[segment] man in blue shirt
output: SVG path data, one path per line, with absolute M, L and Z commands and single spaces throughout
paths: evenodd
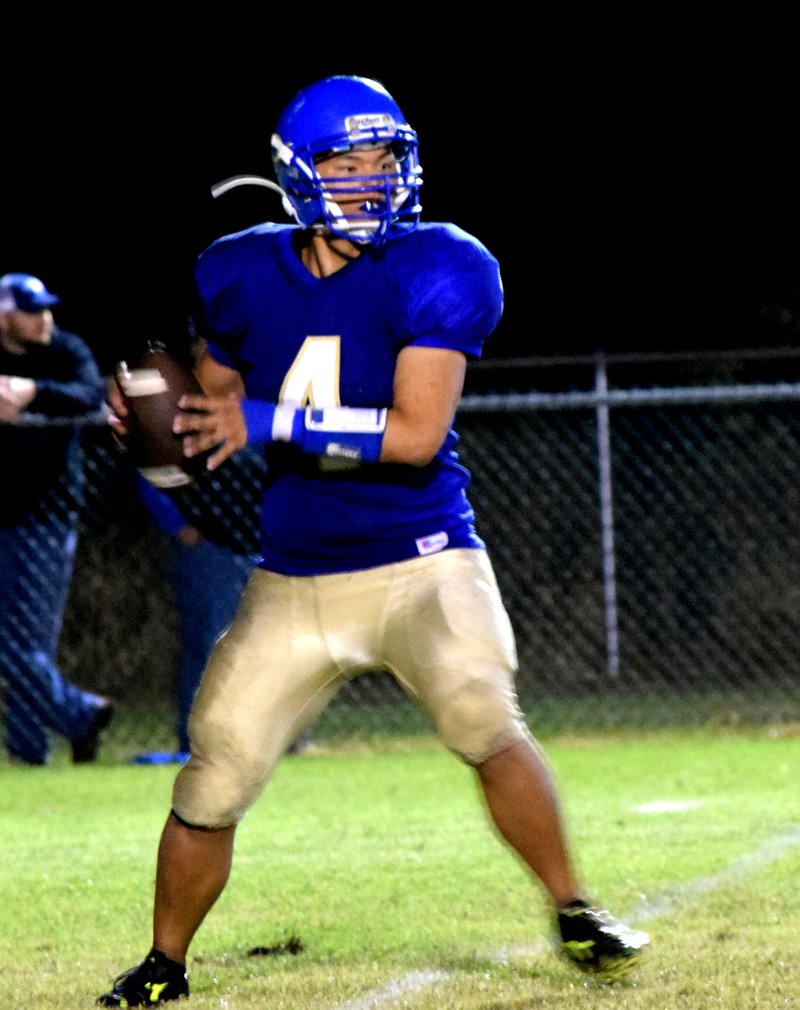
M 263 790 L 288 742 L 317 716 L 347 680 L 367 670 L 388 670 L 428 714 L 445 746 L 474 769 L 496 828 L 545 890 L 553 906 L 564 955 L 599 977 L 614 978 L 633 963 L 649 939 L 586 902 L 570 857 L 550 771 L 520 712 L 514 687 L 517 659 L 512 631 L 466 492 L 470 476 L 459 460 L 453 423 L 469 357 L 477 357 L 500 319 L 504 298 L 497 261 L 477 239 L 451 224 L 420 223 L 418 141 L 390 94 L 376 81 L 340 75 L 303 88 L 281 116 L 271 142 L 275 172 L 295 225 L 264 224 L 215 241 L 197 262 L 198 322 L 208 347 L 195 368 L 206 396 L 184 396 L 173 430 L 184 435 L 188 457 L 212 449 L 207 465 L 213 469 L 247 443 L 264 445 L 269 467 L 262 500 L 261 561 L 250 582 L 233 623 L 210 658 L 190 719 L 191 758 L 177 775 L 170 814 L 161 839 L 156 887 L 153 947 L 143 962 L 123 975 L 98 1002 L 108 1007 L 163 1002 L 188 993 L 185 958 L 191 939 L 228 881 L 236 826 Z M 125 437 L 124 404 L 117 403 L 117 433 Z
M 190 748 L 188 724 L 191 707 L 204 667 L 215 642 L 231 622 L 243 590 L 256 562 L 255 558 L 209 539 L 188 520 L 174 498 L 149 482 L 137 472 L 135 476 L 137 490 L 157 530 L 165 539 L 164 569 L 174 598 L 178 628 L 178 651 L 176 677 L 177 712 L 176 725 L 177 750 L 147 752 L 136 756 L 132 763 L 143 764 L 183 763 L 188 759 Z
M 52 307 L 59 302 L 38 277 L 22 273 L 9 273 L 0 278 L 0 442 L 5 476 L 0 501 L 0 679 L 5 685 L 6 747 L 14 762 L 40 766 L 50 762 L 50 730 L 69 739 L 73 763 L 95 761 L 101 732 L 114 714 L 111 701 L 68 681 L 57 667 L 56 654 L 74 563 L 84 482 L 80 434 L 80 420 L 101 414 L 105 386 L 91 350 L 81 338 L 55 326 Z

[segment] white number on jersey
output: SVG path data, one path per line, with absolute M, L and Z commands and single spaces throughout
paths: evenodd
M 340 406 L 340 338 L 336 336 L 308 336 L 297 354 L 284 380 L 280 393 L 279 402 L 306 406 L 319 407 Z

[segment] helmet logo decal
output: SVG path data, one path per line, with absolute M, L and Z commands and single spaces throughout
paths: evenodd
M 394 135 L 397 129 L 396 124 L 392 116 L 387 113 L 374 113 L 349 116 L 345 118 L 345 128 L 351 139 L 367 134 L 373 134 L 377 131 Z

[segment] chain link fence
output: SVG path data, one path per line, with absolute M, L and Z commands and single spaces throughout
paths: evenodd
M 524 712 L 537 733 L 596 728 L 783 722 L 800 719 L 800 386 L 792 374 L 800 359 L 787 354 L 764 380 L 764 356 L 733 366 L 718 355 L 710 362 L 627 356 L 566 362 L 532 360 L 474 369 L 457 417 L 462 459 L 473 473 L 471 496 L 517 636 L 520 665 L 518 686 Z M 63 673 L 77 683 L 115 698 L 119 711 L 107 734 L 103 755 L 122 760 L 145 749 L 174 748 L 174 678 L 177 648 L 175 608 L 161 564 L 164 542 L 135 494 L 131 467 L 103 425 L 83 429 L 87 491 L 75 571 L 58 654 Z M 259 484 L 266 470 L 258 454 L 244 449 L 215 474 L 203 477 L 185 500 L 186 515 L 209 536 L 241 552 L 255 550 Z M 386 674 L 377 671 L 352 681 L 314 727 L 316 740 L 421 732 L 429 727 Z

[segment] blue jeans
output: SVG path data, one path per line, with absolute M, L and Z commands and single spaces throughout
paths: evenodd
M 50 758 L 49 729 L 71 740 L 77 740 L 89 730 L 103 699 L 74 685 L 61 674 L 56 663 L 57 648 L 73 569 L 77 542 L 77 523 L 74 514 L 39 513 L 35 514 L 19 525 L 0 529 L 0 679 L 5 685 L 6 746 L 11 755 L 27 763 L 44 765 Z
M 168 563 L 168 574 L 178 614 L 179 652 L 177 675 L 177 696 L 178 714 L 177 727 L 178 747 L 179 751 L 189 751 L 187 725 L 193 699 L 208 658 L 215 643 L 231 622 L 243 590 L 255 564 L 253 560 L 207 540 L 202 541 L 195 546 L 187 546 L 172 538 Z

